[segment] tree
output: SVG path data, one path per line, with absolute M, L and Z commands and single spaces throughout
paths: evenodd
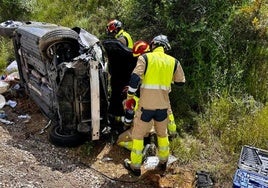
M 30 9 L 30 1 L 20 0 L 0 0 L 0 21 L 13 20 L 22 20 L 27 19 L 31 10 Z

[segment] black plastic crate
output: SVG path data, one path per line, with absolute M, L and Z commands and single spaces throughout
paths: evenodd
M 204 171 L 197 171 L 196 174 L 196 183 L 195 187 L 198 188 L 213 188 L 213 182 L 211 177 L 209 173 Z

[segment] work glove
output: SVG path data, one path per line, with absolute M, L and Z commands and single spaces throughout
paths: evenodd
M 134 110 L 136 103 L 136 102 L 133 97 L 135 95 L 130 96 L 132 95 L 128 95 L 127 99 L 123 101 L 125 102 L 123 102 L 125 113 L 124 124 L 127 125 L 131 125 L 132 122 L 134 117 Z
M 134 110 L 136 103 L 136 101 L 132 98 L 128 99 L 127 98 L 124 102 L 124 109 L 127 110 Z

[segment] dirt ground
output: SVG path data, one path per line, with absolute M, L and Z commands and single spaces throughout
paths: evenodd
M 142 167 L 142 174 L 139 178 L 131 175 L 123 166 L 123 160 L 129 157 L 129 151 L 103 140 L 88 142 L 76 148 L 63 148 L 52 145 L 48 140 L 48 129 L 43 130 L 49 121 L 39 110 L 32 100 L 25 96 L 16 96 L 8 94 L 3 94 L 7 100 L 17 101 L 17 105 L 13 108 L 7 105 L 0 109 L 7 114 L 7 120 L 13 122 L 13 124 L 0 123 L 0 187 L 43 187 L 47 188 L 66 187 L 80 187 L 137 187 L 141 188 L 152 187 L 169 187 L 190 188 L 194 186 L 195 173 L 187 168 L 179 167 L 175 162 L 170 165 L 166 173 L 162 174 L 156 170 L 147 170 Z M 29 114 L 30 119 L 21 119 L 17 117 L 20 115 L 24 115 Z

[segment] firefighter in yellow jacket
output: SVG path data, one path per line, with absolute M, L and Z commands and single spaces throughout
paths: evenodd
M 137 110 L 138 106 L 138 102 L 139 98 L 136 96 L 134 96 L 133 99 L 128 101 L 129 103 L 125 105 L 125 117 L 121 119 L 125 122 L 123 123 L 128 124 L 126 125 L 131 126 L 133 118 L 134 118 L 134 112 Z M 132 148 L 132 138 L 131 134 L 132 130 L 132 127 L 131 127 L 121 134 L 119 136 L 117 140 L 117 144 L 129 150 L 133 149 Z M 135 57 L 137 57 L 147 52 L 149 52 L 150 48 L 148 43 L 144 41 L 140 40 L 136 42 L 135 42 L 132 50 L 134 58 Z M 170 136 L 175 136 L 177 132 L 176 129 L 177 127 L 175 123 L 174 117 L 172 112 L 171 107 L 169 107 L 168 112 L 168 117 L 169 121 L 168 126 L 168 132 Z M 150 125 L 152 126 L 148 128 L 148 131 L 145 137 L 147 137 L 151 134 L 154 134 L 153 124 Z M 126 95 L 126 89 L 125 88 L 122 95 Z
M 178 60 L 171 56 L 165 53 L 165 50 L 171 49 L 167 36 L 163 35 L 159 35 L 152 39 L 150 46 L 151 51 L 142 55 L 138 58 L 137 64 L 131 75 L 131 78 L 129 84 L 127 100 L 131 100 L 135 95 L 140 83 L 140 97 L 137 111 L 135 112 L 134 123 L 132 132 L 133 144 L 130 156 L 130 160 L 125 158 L 124 163 L 125 168 L 137 176 L 141 176 L 142 153 L 144 146 L 143 139 L 147 132 L 151 121 L 153 121 L 154 128 L 156 132 L 157 136 L 158 153 L 159 163 L 158 167 L 162 170 L 166 170 L 167 162 L 169 155 L 169 143 L 167 131 L 168 121 L 168 109 L 170 105 L 169 94 L 171 87 L 171 83 L 181 86 L 185 84 L 185 79 L 184 72 Z
M 133 49 L 133 41 L 131 35 L 122 28 L 122 22 L 116 19 L 112 20 L 107 24 L 107 31 L 108 35 L 112 35 L 113 36 L 122 43 L 129 48 Z
M 133 127 L 131 127 L 125 131 L 119 135 L 119 136 L 116 143 L 120 146 L 125 148 L 129 150 L 131 150 L 133 145 L 132 136 L 131 137 Z M 168 117 L 169 121 L 168 126 L 168 133 L 173 139 L 177 134 L 177 126 L 175 122 L 173 113 L 172 112 L 171 108 L 169 108 L 168 111 Z M 129 114 L 127 111 L 126 113 L 127 116 L 126 116 L 120 119 L 128 126 L 131 126 L 134 116 L 135 115 Z M 155 131 L 153 128 L 153 123 L 151 120 L 151 126 L 148 126 L 147 131 L 148 129 L 147 135 L 146 133 L 145 137 L 149 137 L 151 135 L 155 133 Z M 133 112 L 134 114 L 137 109 L 138 105 L 137 105 L 139 98 L 135 96 L 134 95 L 133 99 L 135 102 L 135 104 L 133 108 Z

